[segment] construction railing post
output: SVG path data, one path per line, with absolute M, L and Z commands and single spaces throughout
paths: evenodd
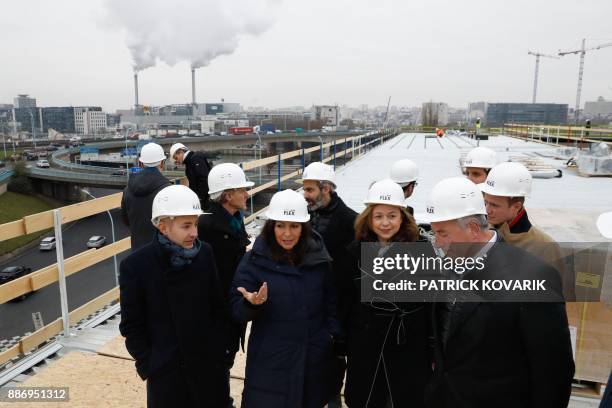
M 277 168 L 278 186 L 278 191 L 281 191 L 281 154 L 278 155 Z
M 333 150 L 333 168 L 335 172 L 336 166 L 336 139 L 334 139 Z
M 70 326 L 68 305 L 67 298 L 67 293 L 66 280 L 64 268 L 64 261 L 62 228 L 61 215 L 61 210 L 58 209 L 53 210 L 54 220 L 54 229 L 56 244 L 56 255 L 58 271 L 58 279 L 60 294 L 60 304 L 63 323 L 64 335 L 66 337 L 70 336 Z
M 302 173 L 304 172 L 305 168 L 305 150 L 302 146 L 301 162 L 302 168 Z
M 324 157 L 323 150 L 323 143 L 321 140 L 320 145 L 320 161 L 322 162 Z
M 254 211 L 253 199 L 253 195 L 249 194 L 250 204 L 250 213 L 252 214 L 254 213 L 253 209 Z M 243 167 L 243 163 L 241 162 L 240 161 L 239 165 L 242 170 Z M 256 155 L 256 150 L 255 153 Z

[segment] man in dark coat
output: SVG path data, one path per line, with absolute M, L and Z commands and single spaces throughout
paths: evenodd
M 208 194 L 209 190 L 208 183 L 208 175 L 212 167 L 206 156 L 203 152 L 196 152 L 190 151 L 183 143 L 177 143 L 171 146 L 170 155 L 176 163 L 185 165 L 185 173 L 189 182 L 189 186 L 199 197 L 203 208 L 207 208 L 208 204 Z
M 131 242 L 131 250 L 134 251 L 152 241 L 155 235 L 157 230 L 151 222 L 151 210 L 154 197 L 160 190 L 172 184 L 160 172 L 163 168 L 166 157 L 161 146 L 154 143 L 148 143 L 142 148 L 139 160 L 145 168 L 141 172 L 130 176 L 127 187 L 124 190 L 121 205 L 121 212 L 123 220 L 130 230 Z
M 250 243 L 244 224 L 242 211 L 247 209 L 246 201 L 248 197 L 247 188 L 253 186 L 254 182 L 248 182 L 242 169 L 234 163 L 223 163 L 213 167 L 208 178 L 210 202 L 208 209 L 210 215 L 200 218 L 198 226 L 199 239 L 210 244 L 215 254 L 215 258 L 221 282 L 221 289 L 224 296 L 228 298 L 230 286 L 236 270 Z M 227 380 L 229 385 L 230 370 L 234 363 L 235 354 L 238 350 L 247 325 L 234 323 L 229 325 L 228 343 L 226 347 Z
M 357 213 L 347 206 L 335 191 L 335 174 L 332 166 L 315 161 L 307 166 L 300 181 L 303 185 L 304 197 L 308 204 L 308 208 L 311 219 L 312 228 L 322 236 L 326 247 L 332 259 L 332 266 L 336 291 L 337 306 L 342 325 L 346 325 L 345 318 L 348 312 L 347 295 L 340 290 L 343 274 L 348 272 L 342 267 L 343 261 L 348 255 L 347 246 L 355 239 L 354 224 Z M 337 391 L 335 398 L 327 405 L 331 408 L 341 407 L 340 394 L 346 366 L 345 358 L 346 350 L 344 336 L 340 336 L 334 340 L 338 366 Z M 344 332 L 347 327 L 343 327 Z
M 229 402 L 229 390 L 225 374 L 224 354 L 225 338 L 228 310 L 221 293 L 213 252 L 210 246 L 197 240 L 197 219 L 201 212 L 198 197 L 184 185 L 175 185 L 164 188 L 154 199 L 152 215 L 159 231 L 151 242 L 128 256 L 121 264 L 120 285 L 121 318 L 120 332 L 126 339 L 126 348 L 134 359 L 139 376 L 147 382 L 147 407 L 205 407 L 226 408 Z
M 465 272 L 461 279 L 474 280 L 543 279 L 546 283 L 547 293 L 556 295 L 557 301 L 518 301 L 512 302 L 495 300 L 462 302 L 463 294 L 444 293 L 445 302 L 437 303 L 433 309 L 432 324 L 435 343 L 434 355 L 435 373 L 426 396 L 426 403 L 429 408 L 482 407 L 534 408 L 538 407 L 565 408 L 569 400 L 574 367 L 568 324 L 562 295 L 560 278 L 554 268 L 519 248 L 503 244 L 495 231 L 489 230 L 482 196 L 475 184 L 465 178 L 451 178 L 439 182 L 432 191 L 427 208 L 437 245 L 451 258 L 460 251 L 474 258 L 484 258 L 484 268 Z M 520 293 L 522 297 L 532 294 Z

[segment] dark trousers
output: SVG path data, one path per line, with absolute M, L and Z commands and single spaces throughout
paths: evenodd
M 424 391 L 431 374 L 431 368 L 429 364 L 426 351 L 409 343 L 403 346 L 389 345 L 381 346 L 381 339 L 378 335 L 366 331 L 358 333 L 353 333 L 353 337 L 349 336 L 345 396 L 345 404 L 352 408 L 384 408 L 388 406 L 418 408 L 424 406 Z
M 206 376 L 201 373 L 196 373 L 186 372 L 183 368 L 176 368 L 170 368 L 157 374 L 152 378 L 147 379 L 147 408 L 156 408 L 195 407 L 227 408 L 228 404 L 229 392 L 228 384 L 222 375 L 210 375 L 209 371 Z M 207 367 L 201 367 L 201 370 L 207 370 Z

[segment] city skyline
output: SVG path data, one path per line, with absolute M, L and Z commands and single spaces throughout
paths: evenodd
M 474 1 L 467 5 L 440 0 L 423 5 L 412 5 L 390 0 L 374 4 L 365 0 L 339 1 L 330 4 L 315 0 L 307 4 L 285 0 L 274 5 L 272 18 L 255 34 L 242 35 L 234 52 L 217 58 L 196 71 L 197 102 L 235 101 L 245 107 L 258 106 L 273 108 L 322 104 L 385 106 L 390 95 L 394 106 L 417 107 L 428 101 L 446 102 L 450 107 L 465 108 L 469 102 L 531 102 L 535 59 L 527 54 L 528 49 L 555 55 L 559 50 L 578 49 L 582 38 L 587 38 L 587 47 L 612 41 L 606 16 L 612 15 L 612 3 L 594 0 L 580 4 L 572 1 L 540 1 L 537 5 L 521 0 L 509 7 L 499 2 Z M 6 4 L 0 20 L 7 43 L 0 82 L 0 103 L 10 103 L 17 94 L 27 93 L 36 98 L 41 106 L 101 106 L 109 112 L 133 106 L 133 59 L 127 46 L 125 31 L 109 23 L 107 2 L 98 0 L 82 4 L 67 0 L 49 3 L 37 0 Z M 139 73 L 140 104 L 164 105 L 191 102 L 190 61 L 181 61 L 172 66 L 162 62 Z M 538 102 L 564 103 L 574 107 L 579 59 L 575 54 L 556 60 L 543 59 L 540 67 Z M 581 106 L 602 96 L 612 100 L 612 47 L 587 53 Z M 188 7 L 190 1 L 182 0 L 183 6 Z

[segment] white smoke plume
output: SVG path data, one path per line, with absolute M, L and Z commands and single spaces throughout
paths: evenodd
M 172 66 L 180 61 L 189 61 L 194 69 L 205 66 L 219 56 L 233 53 L 238 46 L 241 38 L 246 35 L 258 35 L 270 28 L 274 21 L 274 11 L 280 0 L 106 0 L 107 11 L 106 24 L 126 31 L 126 43 L 131 52 L 134 62 L 134 70 L 139 71 L 155 65 L 158 59 Z

